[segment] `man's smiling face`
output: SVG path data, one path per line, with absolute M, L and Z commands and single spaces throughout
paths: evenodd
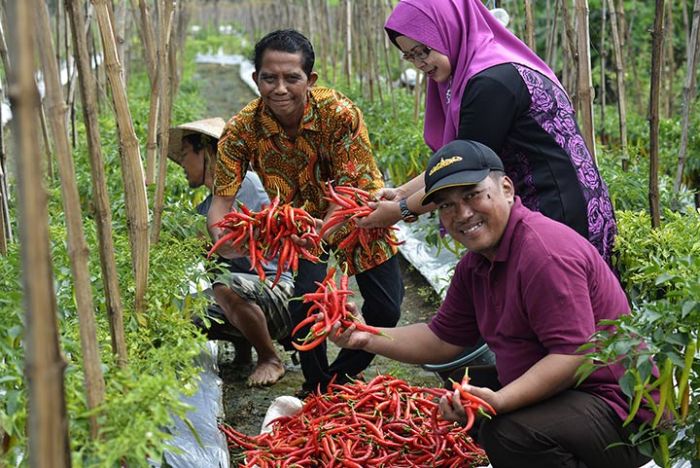
M 512 182 L 508 177 L 499 173 L 493 173 L 475 185 L 456 186 L 443 189 L 435 193 L 433 200 L 437 206 L 441 222 L 451 236 L 466 247 L 470 251 L 482 254 L 490 260 L 494 258 L 495 254 L 506 227 L 514 199 L 514 190 Z

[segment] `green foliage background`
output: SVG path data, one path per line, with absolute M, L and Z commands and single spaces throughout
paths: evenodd
M 90 264 L 101 354 L 106 384 L 106 400 L 97 411 L 101 430 L 98 441 L 90 440 L 84 388 L 78 322 L 74 301 L 59 183 L 54 179 L 48 180 L 51 247 L 60 333 L 60 345 L 66 362 L 65 389 L 70 427 L 73 466 L 143 466 L 147 459 L 159 461 L 170 437 L 167 430 L 173 415 L 184 417 L 188 407 L 180 401 L 181 396 L 192 394 L 197 388 L 198 372 L 193 360 L 202 350 L 205 341 L 190 322 L 192 314 L 203 307 L 202 303 L 189 298 L 187 279 L 197 280 L 200 274 L 193 268 L 202 258 L 202 244 L 195 234 L 204 224 L 193 212 L 194 204 L 202 195 L 191 191 L 179 169 L 171 163 L 168 172 L 163 228 L 159 244 L 151 246 L 146 318 L 149 326 L 139 326 L 133 313 L 134 288 L 120 168 L 117 127 L 111 112 L 103 112 L 100 118 L 102 149 L 113 213 L 113 234 L 117 266 L 125 312 L 125 329 L 130 363 L 125 370 L 119 369 L 112 354 L 98 254 L 86 140 L 82 123 L 78 127 L 78 146 L 74 153 L 86 238 L 90 252 Z M 27 421 L 27 406 L 23 372 L 24 334 L 21 276 L 18 244 L 12 244 L 7 257 L 0 257 L 0 428 L 9 436 L 7 449 L 0 459 L 0 466 L 23 466 L 27 463 L 25 426 Z M 190 60 L 186 66 L 180 91 L 174 102 L 173 121 L 179 122 L 193 120 L 202 114 L 197 85 L 191 78 L 194 63 Z M 129 102 L 139 140 L 145 143 L 149 91 L 148 80 L 142 72 L 136 71 L 129 79 Z

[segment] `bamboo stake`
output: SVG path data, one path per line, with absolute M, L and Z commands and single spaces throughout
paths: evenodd
M 687 68 L 682 95 L 682 132 L 678 156 L 678 160 L 673 189 L 674 193 L 678 193 L 682 182 L 687 153 L 691 111 L 693 106 L 695 94 L 695 85 L 697 64 L 700 59 L 700 0 L 695 0 L 693 9 L 692 20 L 692 25 L 690 36 L 689 47 L 687 53 Z
M 117 52 L 119 61 L 122 65 L 122 70 L 124 83 L 128 83 L 128 69 L 127 64 L 124 59 L 125 55 L 126 40 L 125 36 L 126 26 L 126 0 L 113 0 L 116 5 L 114 15 L 114 21 L 115 37 L 117 45 Z
M 656 0 L 656 8 L 654 24 L 652 32 L 652 52 L 650 98 L 649 107 L 650 145 L 649 155 L 650 159 L 649 188 L 649 206 L 653 228 L 658 228 L 660 224 L 659 190 L 658 183 L 659 159 L 659 104 L 661 67 L 663 59 L 664 22 L 665 0 Z
M 2 232 L 4 242 L 13 242 L 13 234 L 11 221 L 9 215 L 9 193 L 6 176 L 7 172 L 6 167 L 6 161 L 4 139 L 4 129 L 1 124 L 2 120 L 2 115 L 0 111 L 0 172 L 2 173 L 0 176 L 0 214 L 2 218 L 3 231 Z M 5 74 L 5 81 L 11 73 L 7 51 L 6 43 L 2 26 L 2 18 L 0 18 L 0 55 L 2 58 L 3 67 Z M 4 86 L 0 91 L 0 102 L 4 100 Z
M 388 37 L 384 34 L 383 29 L 381 29 L 382 41 L 383 55 L 385 63 L 386 72 L 388 88 L 388 92 L 391 101 L 392 115 L 395 120 L 397 118 L 397 114 L 394 90 L 392 85 L 391 72 L 389 49 L 390 46 Z M 386 0 L 387 5 L 390 8 L 389 0 Z
M 128 358 L 124 332 L 122 303 L 114 254 L 115 250 L 112 235 L 112 216 L 101 150 L 100 135 L 93 75 L 90 65 L 86 36 L 77 32 L 85 30 L 85 20 L 82 12 L 80 0 L 66 0 L 66 11 L 72 23 L 72 35 L 76 57 L 76 64 L 79 71 L 79 83 L 82 102 L 83 116 L 86 128 L 89 160 L 91 169 L 94 206 L 99 245 L 101 271 L 105 294 L 107 313 L 109 318 L 112 350 L 117 357 L 118 366 L 125 367 Z
M 65 117 L 67 108 L 63 98 L 58 67 L 53 59 L 53 48 L 50 32 L 50 22 L 47 7 L 43 0 L 34 0 L 34 8 L 36 16 L 39 55 L 41 59 L 46 89 L 46 98 L 50 115 L 51 128 L 61 183 L 63 205 L 68 237 L 68 248 L 73 276 L 76 305 L 79 317 L 81 344 L 83 355 L 88 409 L 94 414 L 90 417 L 91 437 L 97 438 L 99 427 L 94 410 L 104 401 L 104 383 L 97 340 L 97 329 L 94 316 L 94 307 L 88 263 L 89 251 L 83 234 L 82 215 L 73 162 L 68 139 Z
M 663 53 L 664 61 L 662 66 L 665 72 L 662 76 L 663 88 L 664 91 L 662 95 L 663 101 L 663 111 L 662 115 L 667 118 L 670 118 L 673 112 L 673 103 L 674 99 L 673 90 L 673 83 L 675 80 L 675 75 L 676 67 L 673 50 L 673 39 L 674 33 L 671 3 L 666 3 L 667 10 L 665 19 L 666 23 L 665 27 L 666 31 L 664 35 L 664 44 L 667 50 Z
M 554 5 L 554 13 L 551 18 L 551 22 L 548 20 L 549 25 L 548 30 L 550 32 L 547 37 L 546 45 L 545 60 L 553 70 L 556 69 L 555 54 L 556 39 L 558 35 L 558 27 L 559 23 L 557 20 L 559 17 L 560 2 L 566 0 L 555 0 Z
M 36 136 L 37 115 L 40 103 L 34 75 L 35 47 L 29 1 L 13 2 L 10 23 L 13 30 L 13 62 L 17 67 L 11 95 L 15 130 L 18 142 L 17 177 L 20 248 L 22 260 L 22 274 L 26 315 L 25 371 L 27 376 L 28 408 L 28 446 L 29 466 L 45 468 L 51 467 L 62 468 L 71 466 L 64 384 L 64 374 L 66 363 L 61 354 L 58 335 L 57 312 L 49 244 L 47 195 L 42 183 L 40 150 Z
M 139 144 L 135 133 L 124 86 L 121 76 L 116 47 L 110 21 L 107 0 L 91 0 L 94 6 L 102 38 L 106 69 L 117 118 L 120 137 L 122 162 L 121 167 L 125 191 L 125 195 L 133 269 L 135 278 L 135 290 L 134 307 L 137 319 L 141 325 L 146 325 L 146 320 L 142 313 L 146 310 L 145 297 L 148 275 L 148 258 L 149 250 L 148 227 L 148 212 L 143 170 L 141 163 Z
M 575 110 L 578 108 L 579 98 L 576 85 L 578 81 L 578 66 L 579 60 L 578 51 L 573 24 L 572 23 L 567 4 L 567 0 L 562 0 L 561 3 L 566 35 L 567 40 L 565 42 L 571 61 L 571 67 L 564 67 L 570 77 L 565 83 L 565 87 L 571 94 L 572 104 Z
M 160 8 L 158 12 L 159 28 L 158 68 L 164 72 L 159 74 L 160 80 L 159 114 L 160 148 L 157 183 L 153 211 L 153 217 L 151 229 L 151 243 L 158 243 L 164 204 L 165 181 L 167 174 L 167 157 L 172 96 L 171 89 L 171 74 L 167 72 L 169 65 L 168 61 L 173 11 L 173 0 L 159 0 Z
M 346 66 L 345 68 L 347 84 L 350 88 L 352 81 L 353 68 L 352 57 L 353 52 L 352 41 L 352 0 L 345 0 L 346 12 L 345 10 L 346 29 L 345 40 Z
M 144 39 L 144 47 L 145 51 L 144 55 L 147 67 L 146 67 L 150 82 L 153 83 L 156 79 L 156 74 L 155 70 L 156 66 L 156 49 L 153 29 L 151 23 L 150 14 L 146 0 L 138 0 L 138 6 L 140 13 L 140 19 L 139 28 Z M 133 4 L 136 0 L 132 0 Z
M 160 83 L 158 66 L 156 57 L 154 33 L 152 28 L 149 10 L 145 0 L 138 0 L 140 13 L 140 33 L 144 40 L 146 64 L 146 68 L 151 86 L 151 91 L 149 103 L 149 115 L 147 131 L 146 152 L 146 184 L 151 186 L 155 181 L 155 175 L 157 144 L 157 134 L 158 130 L 157 115 L 159 103 Z M 137 0 L 132 0 L 133 4 Z
M 601 22 L 600 45 L 599 56 L 600 54 L 600 74 L 601 72 L 600 81 L 600 112 L 601 116 L 600 129 L 600 139 L 604 146 L 607 142 L 605 119 L 606 95 L 606 59 L 607 55 L 606 38 L 606 25 L 607 17 L 606 0 L 601 1 Z
M 610 22 L 613 42 L 613 47 L 617 88 L 617 100 L 620 140 L 622 155 L 622 167 L 625 172 L 627 170 L 629 162 L 626 108 L 626 95 L 625 74 L 621 42 L 618 24 L 618 19 L 614 4 L 614 0 L 607 0 L 609 5 Z
M 535 35 L 534 28 L 535 30 L 532 8 L 532 0 L 525 0 L 524 3 L 526 20 L 525 31 L 526 39 L 526 43 L 530 49 L 534 52 L 536 52 L 536 48 Z
M 577 22 L 578 76 L 578 93 L 579 100 L 582 132 L 584 140 L 594 161 L 596 160 L 594 129 L 593 104 L 593 89 L 591 72 L 590 53 L 589 17 L 588 0 L 575 0 L 575 5 Z

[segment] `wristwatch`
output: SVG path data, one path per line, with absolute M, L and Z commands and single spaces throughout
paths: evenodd
M 403 198 L 399 201 L 399 205 L 401 216 L 404 222 L 411 223 L 415 222 L 418 218 L 418 214 L 409 209 L 407 203 L 407 198 Z

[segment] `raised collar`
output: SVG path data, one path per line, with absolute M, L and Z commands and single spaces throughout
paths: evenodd
M 303 131 L 307 130 L 316 132 L 321 131 L 321 124 L 316 102 L 312 89 L 307 94 L 307 100 L 299 129 Z M 275 134 L 284 133 L 282 126 L 274 115 L 260 98 L 260 109 L 266 118 L 261 119 L 261 125 L 267 137 Z

